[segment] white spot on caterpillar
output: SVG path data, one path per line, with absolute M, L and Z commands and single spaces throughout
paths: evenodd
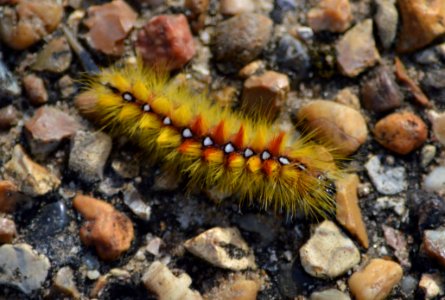
M 151 110 L 150 105 L 148 104 L 144 104 L 142 107 L 143 111 L 148 112 Z
M 125 101 L 132 102 L 134 101 L 134 98 L 132 94 L 128 92 L 124 92 L 122 95 L 122 97 Z
M 247 158 L 251 157 L 254 153 L 253 152 L 251 149 L 247 148 L 248 149 L 245 149 L 244 153 L 244 157 Z
M 189 128 L 185 128 L 182 133 L 182 136 L 185 138 L 191 138 L 193 135 L 190 129 Z
M 213 145 L 213 142 L 211 138 L 210 137 L 206 137 L 203 141 L 203 145 L 207 147 L 208 146 L 209 146 Z
M 225 145 L 224 150 L 225 153 L 230 153 L 234 151 L 235 150 L 232 144 L 230 143 L 229 143 Z
M 171 125 L 172 123 L 170 118 L 169 117 L 165 117 L 163 121 L 163 124 L 166 125 Z
M 279 161 L 282 165 L 286 165 L 290 164 L 290 162 L 288 158 L 284 157 L 279 157 Z
M 271 156 L 271 154 L 267 151 L 263 151 L 261 155 L 261 159 L 264 160 L 266 160 L 270 158 Z

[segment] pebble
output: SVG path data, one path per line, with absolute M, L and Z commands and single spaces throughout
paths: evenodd
M 396 57 L 395 60 L 395 73 L 397 80 L 407 87 L 407 88 L 412 94 L 416 103 L 422 106 L 427 107 L 431 107 L 431 104 L 428 98 L 423 92 L 417 84 L 417 83 L 412 80 L 409 76 L 405 67 L 400 59 Z
M 0 244 L 9 243 L 11 243 L 16 235 L 17 235 L 16 226 L 14 221 L 4 217 L 0 217 Z
M 445 291 L 444 281 L 445 281 L 442 275 L 437 273 L 430 274 L 428 273 L 423 273 L 419 282 L 419 288 L 422 290 L 425 297 L 424 299 L 433 299 L 439 296 L 440 296 L 444 295 Z
M 48 100 L 48 94 L 45 87 L 43 80 L 39 77 L 34 74 L 29 74 L 25 76 L 24 76 L 22 80 L 23 86 L 30 102 L 33 105 L 37 106 L 45 104 Z
M 316 7 L 309 10 L 307 17 L 308 24 L 312 28 L 314 32 L 326 31 L 335 32 L 343 32 L 349 28 L 353 19 L 351 8 L 349 0 L 321 0 Z
M 90 6 L 87 11 L 87 18 L 84 22 L 89 29 L 88 33 L 86 35 L 87 40 L 91 47 L 108 55 L 121 56 L 124 52 L 124 40 L 132 29 L 135 24 L 138 14 L 124 1 L 120 0 L 116 0 L 102 5 Z
M 19 192 L 17 185 L 12 182 L 13 181 L 4 180 L 0 180 L 0 212 L 7 213 L 13 213 L 16 209 L 18 205 L 20 202 L 21 198 L 23 198 Z
M 37 55 L 35 63 L 31 66 L 32 70 L 37 71 L 46 71 L 56 73 L 61 73 L 67 70 L 71 64 L 72 56 L 71 49 L 65 37 L 55 38 L 49 41 Z
M 403 96 L 397 84 L 386 67 L 378 67 L 371 78 L 365 79 L 361 87 L 362 101 L 364 108 L 372 112 L 381 113 L 391 111 L 401 106 Z
M 124 214 L 116 210 L 112 205 L 100 200 L 79 194 L 73 199 L 73 207 L 87 220 L 80 230 L 80 237 L 83 243 L 87 246 L 94 246 L 100 258 L 107 261 L 116 260 L 125 252 L 129 249 L 134 238 L 134 231 L 132 221 Z
M 431 97 L 435 99 L 442 104 L 445 103 L 445 69 L 432 69 L 426 72 L 424 77 L 422 81 L 422 86 L 428 93 Z
M 215 29 L 215 36 L 213 52 L 217 61 L 223 61 L 236 67 L 240 67 L 256 59 L 270 40 L 272 34 L 273 24 L 272 20 L 263 15 L 252 13 L 242 13 L 219 23 Z
M 422 148 L 421 153 L 421 160 L 420 158 L 421 166 L 424 168 L 428 166 L 433 160 L 435 158 L 437 151 L 436 147 L 433 145 L 426 145 Z M 434 123 L 433 126 L 434 128 Z
M 281 109 L 286 99 L 288 93 L 290 89 L 290 85 L 288 77 L 284 74 L 279 73 L 272 71 L 267 71 L 261 75 L 255 76 L 255 75 L 248 78 L 244 83 L 241 102 L 242 109 L 245 114 L 253 116 L 260 116 L 267 120 L 274 120 Z
M 397 47 L 397 51 L 401 53 L 413 52 L 429 44 L 437 38 L 445 34 L 445 25 L 443 21 L 445 18 L 445 3 L 441 0 L 432 0 L 426 2 L 422 0 L 414 0 L 410 1 L 398 1 L 398 5 L 402 20 L 401 24 L 402 24 L 398 39 Z
M 190 23 L 191 29 L 192 27 L 193 32 L 198 33 L 205 25 L 207 13 L 209 6 L 209 0 L 186 0 L 183 6 L 189 9 L 190 14 L 188 15 L 187 16 Z M 238 1 L 241 2 L 243 1 Z
M 445 112 L 439 113 L 433 111 L 431 112 L 430 113 L 430 118 L 432 125 L 433 132 L 436 139 L 443 145 L 445 145 Z
M 348 284 L 352 294 L 357 300 L 383 300 L 389 295 L 391 291 L 401 280 L 403 275 L 403 271 L 399 264 L 394 262 L 377 258 L 378 259 L 372 259 L 363 269 L 356 272 L 348 279 Z
M 373 156 L 366 162 L 365 167 L 370 178 L 374 186 L 379 193 L 386 195 L 394 195 L 399 193 L 403 191 L 407 188 L 406 176 L 406 172 L 405 168 L 401 167 L 393 167 L 382 165 L 381 161 L 379 156 Z
M 0 96 L 19 96 L 21 93 L 21 89 L 19 84 L 16 78 L 3 62 L 0 55 Z M 0 22 L 0 27 L 2 23 L 3 22 Z
M 62 98 L 67 99 L 65 98 L 70 98 L 77 90 L 74 80 L 68 75 L 64 75 L 59 79 L 58 84 L 59 88 Z
M 256 269 L 255 258 L 253 252 L 242 237 L 238 229 L 234 227 L 228 228 L 214 227 L 189 240 L 184 243 L 185 248 L 191 253 L 197 256 L 215 266 L 226 269 L 237 271 L 248 269 Z
M 80 128 L 80 124 L 73 118 L 64 112 L 54 107 L 48 106 L 43 106 L 36 111 L 32 118 L 28 120 L 25 124 L 26 135 L 32 154 L 38 157 L 45 157 L 56 149 L 64 139 L 71 138 L 76 132 Z
M 4 130 L 8 129 L 17 124 L 18 120 L 18 112 L 14 106 L 13 105 L 9 105 L 0 109 L 0 130 Z
M 263 214 L 258 214 L 248 213 L 238 217 L 234 219 L 234 223 L 236 223 L 243 231 L 247 231 L 256 234 L 258 237 L 258 244 L 262 246 L 267 246 L 276 239 L 279 232 L 280 226 L 278 220 L 269 217 Z
M 368 68 L 378 63 L 380 59 L 380 55 L 376 47 L 374 38 L 373 37 L 373 23 L 371 19 L 368 19 L 360 23 L 359 23 L 345 33 L 340 39 L 336 46 L 338 68 L 343 75 L 350 77 L 355 77 Z
M 350 234 L 358 239 L 359 242 L 363 247 L 368 248 L 369 244 L 368 235 L 366 229 L 365 223 L 364 223 L 360 207 L 358 203 L 357 191 L 359 183 L 359 177 L 355 174 L 347 174 L 335 182 L 336 190 L 336 219 L 343 227 L 347 229 Z
M 4 166 L 7 177 L 13 179 L 19 190 L 32 197 L 44 195 L 59 187 L 61 182 L 59 178 L 44 167 L 31 160 L 31 159 L 24 151 L 21 145 L 16 145 L 13 150 L 12 157 Z
M 422 146 L 428 137 L 428 128 L 421 118 L 413 113 L 406 111 L 402 112 L 398 112 L 391 114 L 380 120 L 376 123 L 374 130 L 375 139 L 384 147 L 397 153 L 404 155 L 409 153 Z
M 341 233 L 338 227 L 332 221 L 324 221 L 315 228 L 311 235 L 311 237 L 300 249 L 300 257 L 302 266 L 307 273 L 318 278 L 334 278 L 345 273 L 360 262 L 360 252 L 351 240 Z
M 36 253 L 29 244 L 16 244 L 14 245 L 6 244 L 0 247 L 0 284 L 7 284 L 15 287 L 28 295 L 41 288 L 47 276 L 49 268 L 51 267 L 50 262 L 46 256 Z
M 409 251 L 407 242 L 403 232 L 388 226 L 382 224 L 382 227 L 386 243 L 392 248 L 394 249 L 394 254 L 403 267 L 411 268 L 411 263 L 409 259 Z
M 349 88 L 344 88 L 337 93 L 334 99 L 334 101 L 340 104 L 342 104 L 357 110 L 359 111 L 361 107 L 360 105 L 360 101 L 356 94 Z
M 189 288 L 192 282 L 191 278 L 185 273 L 180 274 L 179 276 L 175 276 L 165 265 L 158 261 L 154 261 L 142 277 L 142 281 L 147 289 L 157 295 L 159 300 L 179 300 L 183 299 L 192 300 L 199 300 L 203 299 L 199 293 Z
M 63 201 L 58 201 L 46 205 L 42 207 L 32 221 L 33 226 L 39 230 L 33 231 L 30 235 L 28 240 L 34 241 L 38 244 L 44 244 L 40 242 L 44 240 L 49 240 L 57 234 L 64 230 L 69 224 L 71 220 L 66 206 Z M 41 248 L 37 247 L 37 251 Z
M 374 206 L 377 212 L 382 210 L 386 210 L 390 209 L 394 211 L 397 215 L 402 217 L 407 213 L 406 200 L 404 197 L 393 197 L 383 196 L 385 197 L 380 197 L 376 199 L 375 204 Z
M 445 167 L 441 166 L 437 167 L 435 167 L 431 172 L 427 174 L 423 181 L 423 185 L 426 191 L 436 192 L 440 194 L 444 194 L 445 192 Z
M 332 101 L 320 100 L 315 100 L 300 108 L 297 115 L 298 122 L 304 122 L 308 130 L 313 131 L 317 131 L 322 141 L 330 142 L 341 154 L 348 155 L 353 153 L 366 141 L 368 134 L 366 123 L 359 111 L 344 105 Z
M 125 156 L 127 157 L 114 159 L 111 164 L 112 169 L 120 176 L 123 178 L 127 179 L 131 179 L 137 177 L 139 174 L 140 168 L 140 164 L 139 159 L 135 159 L 135 157 L 131 156 Z
M 293 80 L 302 80 L 308 77 L 310 71 L 311 65 L 311 58 L 309 54 L 309 51 L 306 45 L 297 39 L 287 34 L 285 34 L 278 42 L 276 50 L 274 51 L 274 55 L 272 59 L 277 65 L 280 71 L 284 72 L 290 75 Z
M 56 1 L 46 0 L 23 0 L 13 7 L 7 6 L 3 8 L 2 21 L 0 24 L 0 39 L 8 46 L 16 50 L 23 50 L 34 44 L 55 30 L 58 26 L 63 16 L 63 4 Z
M 251 300 L 257 300 L 257 295 L 261 286 L 257 281 L 245 278 L 245 276 L 236 274 L 236 275 L 231 276 L 227 279 L 225 279 L 215 288 L 211 290 L 203 296 L 206 299 L 212 299 Z
M 428 256 L 434 259 L 438 262 L 443 266 L 445 266 L 445 253 L 443 250 L 445 247 L 445 227 L 440 227 L 433 230 L 425 230 L 423 236 L 423 248 Z
M 220 3 L 220 10 L 221 14 L 230 16 L 237 15 L 243 13 L 250 13 L 254 11 L 255 9 L 255 4 L 253 0 L 221 0 Z
M 52 288 L 61 294 L 66 296 L 71 299 L 80 299 L 81 297 L 80 293 L 77 288 L 74 279 L 74 272 L 70 267 L 66 266 L 59 269 L 56 274 L 53 280 L 53 284 Z
M 312 300 L 350 300 L 350 296 L 336 289 L 329 289 L 321 291 L 312 293 L 309 299 Z
M 379 39 L 384 49 L 390 49 L 390 48 L 394 42 L 397 33 L 398 19 L 398 12 L 395 4 L 396 0 L 375 0 L 376 12 L 374 18 L 378 32 Z
M 146 221 L 150 220 L 151 212 L 151 206 L 147 205 L 138 191 L 134 186 L 133 184 L 129 183 L 126 187 L 123 192 L 124 196 L 124 202 L 136 216 L 145 221 Z
M 244 79 L 246 79 L 254 75 L 256 75 L 264 71 L 266 67 L 264 61 L 260 60 L 256 60 L 251 62 L 246 65 L 238 72 L 238 76 Z M 226 88 L 225 86 L 223 89 Z
M 78 131 L 75 135 L 72 141 L 68 165 L 71 170 L 78 173 L 82 179 L 88 182 L 95 182 L 104 177 L 103 176 L 104 168 L 112 147 L 112 140 L 107 134 L 100 132 L 94 132 Z
M 159 15 L 154 17 L 147 22 L 137 34 L 136 48 L 138 53 L 147 65 L 159 64 L 160 63 L 166 64 L 166 67 L 170 69 L 177 69 L 182 67 L 193 58 L 196 52 L 194 41 L 186 17 L 181 14 L 179 15 Z

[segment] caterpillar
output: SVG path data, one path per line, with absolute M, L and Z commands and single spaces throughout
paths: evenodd
M 100 126 L 114 135 L 124 135 L 134 142 L 153 159 L 161 163 L 166 168 L 186 177 L 190 186 L 206 189 L 216 188 L 217 190 L 237 196 L 241 203 L 245 202 L 292 215 L 302 211 L 305 215 L 325 216 L 335 208 L 335 186 L 334 181 L 341 173 L 336 163 L 336 155 L 326 147 L 311 141 L 311 135 L 296 139 L 291 134 L 278 130 L 267 122 L 259 120 L 253 120 L 231 110 L 214 105 L 205 95 L 194 95 L 186 86 L 174 84 L 170 81 L 167 73 L 159 68 L 146 68 L 140 63 L 135 66 L 113 67 L 102 70 L 88 80 L 85 90 L 76 97 L 75 102 L 81 113 L 88 116 Z

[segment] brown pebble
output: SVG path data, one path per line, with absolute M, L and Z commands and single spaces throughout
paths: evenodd
M 143 59 L 146 64 L 150 65 L 159 64 L 163 64 L 170 69 L 177 69 L 182 67 L 193 58 L 196 51 L 194 42 L 187 20 L 183 14 L 178 15 L 159 15 L 149 20 L 142 28 L 137 35 L 136 49 Z
M 46 155 L 56 149 L 63 139 L 73 136 L 80 127 L 80 124 L 72 117 L 56 108 L 48 106 L 45 106 L 38 109 L 32 118 L 25 123 L 25 127 L 29 144 L 30 144 L 31 152 L 35 155 Z
M 445 112 L 441 113 L 432 113 L 431 120 L 434 135 L 437 140 L 443 145 L 445 145 Z
M 400 281 L 403 275 L 403 271 L 399 264 L 395 263 L 395 262 L 382 259 L 372 259 L 363 269 L 356 272 L 348 279 L 348 284 L 352 294 L 357 300 L 383 300 L 389 295 L 391 291 Z
M 290 89 L 290 84 L 287 75 L 272 71 L 268 71 L 263 74 L 258 76 L 253 76 L 247 79 L 244 83 L 241 104 L 242 111 L 248 115 L 259 117 L 260 116 L 268 120 L 273 120 L 278 114 L 286 99 L 287 94 Z
M 244 278 L 244 276 L 236 274 L 223 281 L 216 287 L 211 290 L 206 294 L 204 296 L 205 299 L 220 299 L 243 300 L 253 300 L 257 299 L 257 295 L 261 286 L 257 281 L 249 279 Z
M 84 23 L 89 29 L 89 30 L 86 36 L 89 43 L 93 48 L 109 55 L 121 56 L 124 51 L 124 40 L 132 29 L 136 21 L 138 14 L 124 1 L 120 0 L 116 0 L 106 4 L 89 7 L 87 11 L 88 16 Z
M 381 113 L 393 110 L 401 106 L 403 96 L 397 84 L 386 67 L 378 67 L 375 71 L 372 77 L 364 80 L 364 83 L 361 88 L 362 100 L 363 105 L 367 110 L 378 113 Z
M 355 77 L 366 69 L 376 64 L 380 60 L 380 56 L 375 44 L 375 41 L 373 37 L 373 23 L 371 19 L 368 19 L 356 25 L 345 33 L 336 46 L 337 58 L 337 62 L 341 73 L 349 77 Z
M 0 217 L 0 244 L 9 243 L 11 243 L 16 235 L 17 235 L 16 228 L 14 221 L 3 217 Z
M 400 263 L 407 268 L 411 268 L 411 263 L 409 259 L 409 250 L 407 241 L 403 232 L 386 225 L 382 225 L 382 227 L 386 243 L 392 248 L 394 249 L 394 254 Z
M 53 295 L 55 299 L 59 297 L 56 296 L 65 296 L 71 299 L 81 299 L 81 295 L 76 286 L 74 278 L 74 272 L 70 267 L 66 266 L 59 269 L 54 277 L 53 282 L 52 290 L 57 292 L 59 294 Z
M 354 153 L 366 140 L 368 133 L 365 120 L 359 111 L 344 105 L 331 101 L 319 100 L 315 100 L 300 108 L 297 115 L 298 121 L 303 123 L 309 131 L 317 131 L 317 135 L 319 139 L 332 145 L 342 154 L 347 155 Z
M 444 253 L 445 245 L 445 228 L 442 227 L 434 230 L 425 230 L 423 238 L 423 247 L 427 255 L 434 259 L 438 262 L 443 266 L 445 266 L 445 251 Z
M 37 42 L 57 28 L 63 16 L 63 5 L 57 1 L 45 0 L 20 0 L 16 6 L 12 7 L 6 6 L 3 11 L 2 18 L 0 25 L 0 37 L 3 42 L 10 47 L 17 50 L 22 50 L 27 48 Z
M 377 122 L 374 131 L 375 139 L 386 148 L 402 155 L 409 153 L 423 145 L 427 138 L 428 132 L 428 128 L 421 118 L 410 112 L 398 112 L 389 115 Z
M 23 77 L 23 86 L 28 96 L 30 103 L 37 106 L 44 104 L 48 101 L 48 94 L 45 87 L 43 80 L 39 77 L 34 74 L 30 74 Z
M 221 0 L 220 3 L 220 10 L 221 14 L 231 16 L 243 13 L 249 13 L 254 11 L 255 9 L 255 4 L 253 0 Z
M 321 0 L 316 7 L 312 8 L 308 13 L 308 23 L 312 30 L 316 32 L 322 31 L 339 32 L 343 32 L 350 27 L 352 19 L 352 14 L 350 5 L 349 0 Z
M 55 73 L 61 73 L 68 69 L 71 63 L 72 57 L 71 49 L 66 39 L 63 35 L 62 37 L 56 38 L 49 41 L 44 47 L 37 55 L 35 63 L 31 66 L 32 70 L 37 71 L 47 71 Z
M 87 246 L 94 246 L 98 254 L 101 259 L 109 261 L 118 259 L 122 254 L 130 248 L 134 235 L 133 225 L 130 219 L 124 214 L 116 210 L 112 205 L 100 200 L 90 197 L 82 195 L 77 195 L 73 201 L 73 207 L 87 220 L 80 230 L 80 237 L 83 243 Z
M 404 0 L 398 0 L 397 2 L 401 16 L 402 24 L 398 39 L 397 47 L 397 51 L 401 53 L 413 52 L 429 44 L 437 38 L 445 34 L 445 1 L 441 0 L 431 0 L 427 1 L 423 0 L 412 0 L 408 1 Z
M 360 101 L 355 93 L 349 88 L 344 88 L 338 92 L 334 99 L 335 102 L 348 106 L 357 110 L 360 110 L 361 106 L 360 105 Z
M 13 105 L 9 105 L 0 109 L 0 129 L 8 129 L 16 124 L 17 124 L 18 113 L 14 106 Z
M 22 196 L 19 192 L 18 188 L 13 182 L 6 180 L 1 180 L 0 183 L 0 212 L 7 213 L 13 213 L 19 203 Z
M 74 80 L 68 75 L 64 75 L 59 79 L 58 84 L 61 94 L 62 97 L 64 98 L 68 98 L 76 92 L 76 88 Z
M 358 204 L 357 190 L 359 182 L 359 177 L 355 174 L 345 174 L 343 177 L 336 181 L 336 218 L 338 222 L 350 232 L 353 236 L 357 238 L 360 243 L 363 247 L 368 248 L 369 244 L 368 235 L 366 229 L 365 223 L 364 223 L 360 207 Z
M 205 25 L 206 14 L 209 6 L 209 0 L 186 0 L 184 4 L 185 7 L 189 9 L 191 13 L 188 17 L 192 30 L 196 33 L 200 31 Z

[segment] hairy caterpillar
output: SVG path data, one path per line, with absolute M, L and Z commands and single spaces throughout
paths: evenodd
M 114 134 L 127 136 L 158 161 L 162 162 L 164 166 L 186 176 L 192 186 L 203 188 L 215 188 L 226 193 L 235 194 L 243 201 L 260 205 L 264 209 L 272 208 L 277 211 L 284 211 L 292 215 L 301 210 L 306 214 L 324 216 L 334 208 L 333 196 L 335 189 L 333 182 L 339 174 L 333 154 L 324 147 L 310 141 L 308 137 L 295 140 L 287 133 L 276 130 L 266 122 L 250 120 L 230 110 L 213 105 L 204 95 L 198 96 L 194 95 L 185 87 L 172 84 L 165 73 L 155 69 L 148 69 L 139 64 L 135 66 L 127 66 L 120 69 L 116 67 L 101 71 L 88 82 L 86 90 L 76 97 L 76 105 L 83 114 L 91 116 L 94 121 Z

